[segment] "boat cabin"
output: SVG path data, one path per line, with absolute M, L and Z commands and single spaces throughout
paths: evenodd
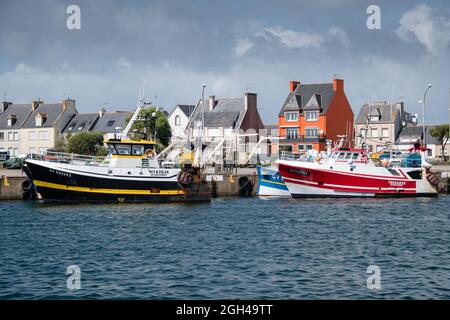
M 354 162 L 360 162 L 367 163 L 368 161 L 368 156 L 364 150 L 362 149 L 350 149 L 342 148 L 332 152 L 329 158 L 330 160 L 334 160 L 336 162 L 347 162 L 350 160 Z
M 109 151 L 110 167 L 158 167 L 156 156 L 156 144 L 154 141 L 142 140 L 131 140 L 113 139 L 109 139 L 104 141 L 106 144 Z

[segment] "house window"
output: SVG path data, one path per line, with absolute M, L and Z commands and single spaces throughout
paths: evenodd
M 317 137 L 318 135 L 318 128 L 314 127 L 315 128 L 306 128 L 305 133 L 307 137 Z
M 313 145 L 308 144 L 307 146 L 306 144 L 306 150 L 312 150 L 313 149 Z
M 4 133 L 2 132 L 0 132 L 0 140 L 3 141 L 4 139 Z
M 39 131 L 38 134 L 38 139 L 41 140 L 48 140 L 48 131 Z
M 318 112 L 316 111 L 308 111 L 305 113 L 306 121 L 317 121 L 318 119 Z
M 379 116 L 377 115 L 373 115 L 370 117 L 370 121 L 375 121 L 376 122 L 380 120 Z
M 13 132 L 8 132 L 8 141 L 13 141 Z
M 29 140 L 32 141 L 36 140 L 36 132 L 34 131 L 30 131 L 29 134 Z
M 287 122 L 299 121 L 298 120 L 298 112 L 286 112 L 285 114 L 285 118 Z
M 181 124 L 181 119 L 179 115 L 178 114 L 175 118 L 175 126 L 180 126 Z
M 13 137 L 14 141 L 19 141 L 18 134 L 18 132 L 14 132 Z
M 109 120 L 106 125 L 108 127 L 112 127 L 114 125 L 115 121 L 116 120 Z
M 371 129 L 371 137 L 376 138 L 378 137 L 378 129 Z
M 298 150 L 300 151 L 304 151 L 305 147 L 303 144 L 299 144 L 298 146 Z
M 78 129 L 76 130 L 81 131 L 82 130 L 85 124 L 86 123 L 81 123 L 78 127 Z
M 389 132 L 388 128 L 382 128 L 382 137 L 384 138 L 388 138 L 389 136 Z
M 286 135 L 287 139 L 298 139 L 298 128 L 286 128 Z

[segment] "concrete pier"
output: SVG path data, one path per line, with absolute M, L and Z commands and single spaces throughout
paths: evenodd
M 22 181 L 28 178 L 26 176 L 21 170 L 6 170 L 2 169 L 0 172 L 0 200 L 22 200 Z

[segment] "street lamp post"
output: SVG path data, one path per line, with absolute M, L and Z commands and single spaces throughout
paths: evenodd
M 419 100 L 419 103 L 422 104 L 423 118 L 423 130 L 422 134 L 423 138 L 423 144 L 426 148 L 426 141 L 425 124 L 425 106 L 426 96 L 428 91 L 432 86 L 432 84 L 428 84 L 427 88 L 425 91 L 424 95 L 423 100 Z

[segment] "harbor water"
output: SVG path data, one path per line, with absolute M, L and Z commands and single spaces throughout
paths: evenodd
M 194 204 L 124 204 L 102 205 L 46 204 L 38 202 L 0 201 L 0 299 L 281 299 L 450 299 L 450 196 L 427 199 L 285 199 L 263 200 L 255 198 L 217 198 L 210 203 Z M 69 291 L 67 267 L 77 265 L 81 272 L 79 289 Z M 367 284 L 369 266 L 379 266 L 381 289 L 370 289 Z

